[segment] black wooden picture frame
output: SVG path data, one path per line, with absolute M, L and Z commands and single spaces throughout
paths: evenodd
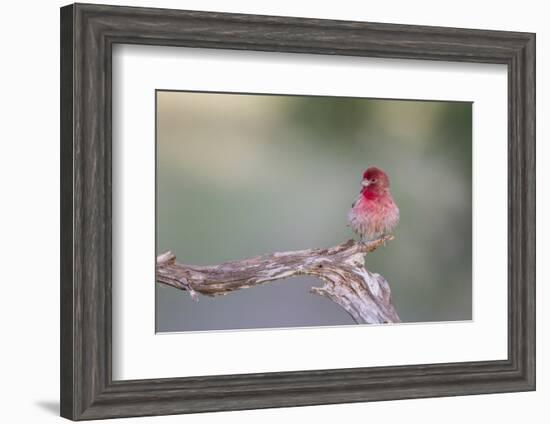
M 526 33 L 233 14 L 80 4 L 61 8 L 61 402 L 61 416 L 74 420 L 250 409 L 535 390 L 535 34 Z M 112 218 L 111 75 L 112 46 L 117 43 L 319 54 L 506 64 L 508 73 L 508 359 L 489 361 L 214 376 L 113 381 L 111 351 Z

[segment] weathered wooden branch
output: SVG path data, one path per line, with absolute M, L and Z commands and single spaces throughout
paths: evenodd
M 213 266 L 204 266 L 186 265 L 176 262 L 176 256 L 169 251 L 158 256 L 156 267 L 156 281 L 188 292 L 194 300 L 198 300 L 198 293 L 209 296 L 225 295 L 234 291 L 285 278 L 301 275 L 310 275 L 321 279 L 324 283 L 322 287 L 312 287 L 311 292 L 327 297 L 345 309 L 357 323 L 395 323 L 401 321 L 392 304 L 390 286 L 383 277 L 367 270 L 364 264 L 365 255 L 394 238 L 387 236 L 368 243 L 363 243 L 351 240 L 331 248 L 281 252 L 236 261 L 232 261 Z

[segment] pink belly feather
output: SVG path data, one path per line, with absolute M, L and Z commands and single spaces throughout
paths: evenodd
M 364 241 L 372 241 L 390 233 L 396 226 L 399 220 L 399 210 L 390 195 L 380 196 L 365 196 L 362 192 L 359 196 L 351 209 L 348 216 L 349 223 L 354 231 L 359 234 Z

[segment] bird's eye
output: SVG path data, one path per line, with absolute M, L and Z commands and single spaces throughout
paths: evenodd
M 377 182 L 376 181 L 376 179 L 374 178 L 370 181 L 373 183 Z

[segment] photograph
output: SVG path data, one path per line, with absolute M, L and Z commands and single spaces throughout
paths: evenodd
M 550 377 L 540 363 L 545 321 L 539 287 L 548 261 L 537 260 L 543 236 L 537 223 L 548 200 L 541 157 L 537 100 L 550 100 L 540 83 L 548 29 L 541 6 L 522 6 L 462 4 L 451 14 L 447 5 L 398 3 L 303 5 L 244 1 L 195 3 L 169 1 L 161 5 L 153 2 L 49 4 L 41 1 L 6 15 L 30 19 L 29 32 L 5 23 L 19 41 L 8 45 L 8 56 L 23 66 L 7 67 L 11 110 L 9 142 L 22 156 L 5 155 L 14 166 L 5 179 L 15 195 L 8 212 L 26 219 L 5 218 L 15 235 L 7 244 L 18 257 L 7 280 L 7 344 L 8 386 L 23 394 L 8 402 L 7 421 L 48 422 L 151 417 L 164 421 L 191 420 L 234 422 L 329 422 L 359 418 L 398 423 L 420 415 L 427 424 L 450 418 L 462 424 L 489 412 L 501 423 L 524 421 L 526 411 L 544 416 Z M 31 262 L 58 281 L 57 289 L 48 284 L 25 285 L 34 292 L 20 304 L 21 274 Z M 20 76 L 26 78 L 37 113 L 29 120 L 29 96 L 22 96 Z M 34 69 L 39 62 L 41 78 L 30 78 L 20 69 Z M 33 211 L 38 203 L 40 220 L 28 220 L 21 211 Z M 32 391 L 27 391 L 29 374 L 36 376 Z M 21 350 L 22 333 L 31 335 Z M 56 179 L 49 192 L 42 185 Z M 40 360 L 31 357 L 40 345 Z M 42 213 L 50 198 L 49 214 Z
M 156 90 L 156 333 L 358 325 L 462 321 L 472 320 L 472 102 L 413 100 L 304 95 Z

